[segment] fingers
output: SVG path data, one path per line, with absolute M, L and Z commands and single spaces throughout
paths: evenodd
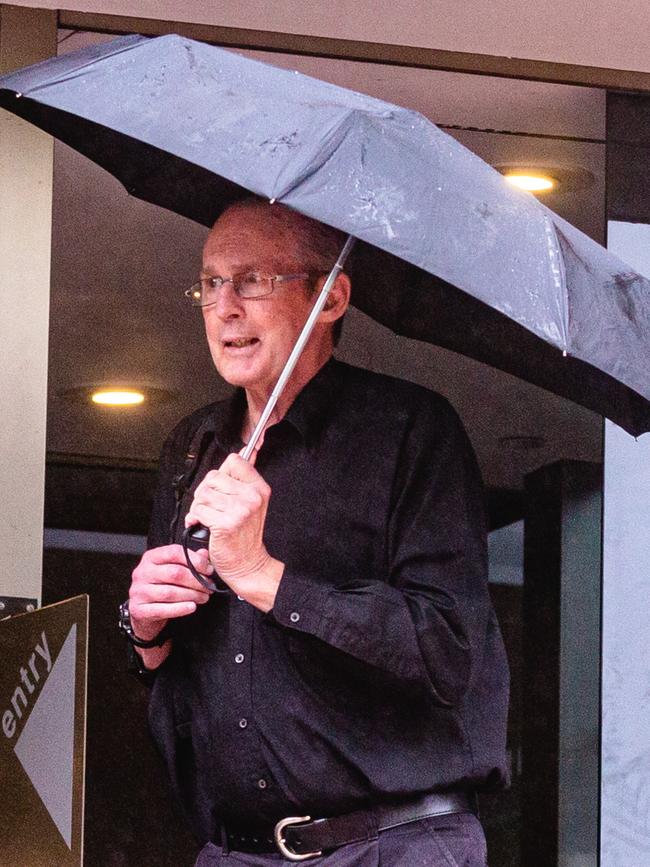
M 257 452 L 255 451 L 250 461 L 245 460 L 240 454 L 229 454 L 219 469 L 219 472 L 223 472 L 240 481 L 251 484 L 259 480 L 263 482 L 262 478 L 255 468 L 254 465 Z
M 230 454 L 219 469 L 208 472 L 197 488 L 194 496 L 195 500 L 208 501 L 215 493 L 227 496 L 246 496 L 247 492 L 256 490 L 266 496 L 270 495 L 271 489 L 254 467 L 238 455 Z
M 254 502 L 248 503 L 234 500 L 228 509 L 219 509 L 211 504 L 207 504 L 194 502 L 192 506 L 191 517 L 211 530 L 211 533 L 232 530 L 243 525 L 247 520 L 253 516 L 258 508 Z M 261 504 L 261 496 L 259 499 Z
M 148 549 L 142 556 L 138 569 L 142 564 L 149 564 L 152 566 L 178 564 L 182 565 L 186 567 L 186 561 L 184 552 L 182 546 L 177 544 Z M 190 558 L 196 569 L 204 574 L 208 575 L 212 573 L 213 568 L 209 560 L 207 549 L 201 549 L 197 551 L 190 551 Z
M 137 606 L 137 615 L 132 611 L 132 620 L 159 622 L 163 622 L 168 620 L 186 616 L 192 614 L 196 611 L 197 607 L 196 603 L 189 601 L 185 602 L 172 604 L 162 603 L 145 603 Z M 130 601 L 130 609 L 134 607 L 134 603 Z
M 251 462 L 244 460 L 241 455 L 232 453 L 228 456 L 217 470 L 212 470 L 208 472 L 198 487 L 197 491 L 204 486 L 213 487 L 226 493 L 238 490 L 237 482 L 250 485 L 261 484 L 266 484 Z
M 196 489 L 191 507 L 185 519 L 186 526 L 199 522 L 210 528 L 214 528 L 218 524 L 221 529 L 231 528 L 245 521 L 256 512 L 263 511 L 270 498 L 271 489 L 255 469 L 238 455 L 232 454 L 224 462 L 219 470 L 213 470 L 208 473 Z
M 138 583 L 149 585 L 166 585 L 193 590 L 202 590 L 202 587 L 192 575 L 186 565 L 174 564 L 159 565 L 154 569 L 148 570 L 142 574 L 142 580 L 137 580 L 141 576 L 136 576 L 134 571 L 134 579 Z M 199 568 L 195 566 L 200 574 L 208 576 L 214 573 L 214 569 Z
M 243 506 L 251 510 L 260 509 L 268 498 L 266 491 L 257 487 L 248 485 L 242 490 L 232 494 L 226 494 L 213 488 L 205 488 L 201 491 L 197 490 L 190 511 L 193 518 L 198 518 L 197 506 L 206 506 L 218 512 L 230 512 Z
M 144 584 L 134 587 L 130 598 L 139 606 L 146 606 L 151 604 L 172 606 L 181 603 L 192 603 L 195 607 L 208 601 L 210 594 L 204 589 L 198 590 L 173 584 Z
M 192 604 L 192 611 L 198 605 L 207 602 L 209 594 L 193 576 L 187 566 L 181 545 L 172 545 L 148 550 L 142 557 L 139 564 L 133 571 L 130 592 L 130 599 L 135 606 L 134 613 L 136 617 L 142 617 L 144 612 L 140 614 L 140 606 L 155 604 L 176 605 L 180 603 L 186 605 L 182 613 L 188 613 L 188 603 Z M 190 559 L 199 573 L 208 576 L 214 573 L 214 569 L 209 560 L 207 551 L 203 549 L 195 552 L 190 550 Z M 170 613 L 169 616 L 182 616 L 178 614 Z M 169 608 L 170 612 L 177 609 Z

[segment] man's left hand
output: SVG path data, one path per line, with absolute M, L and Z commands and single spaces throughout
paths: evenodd
M 199 522 L 210 530 L 209 553 L 210 560 L 220 578 L 237 594 L 262 610 L 269 611 L 272 607 L 285 565 L 269 555 L 263 540 L 264 529 L 271 489 L 252 464 L 236 454 L 230 454 L 219 469 L 208 472 L 195 491 L 194 499 L 185 520 L 186 527 Z

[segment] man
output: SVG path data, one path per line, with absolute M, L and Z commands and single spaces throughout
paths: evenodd
M 323 865 L 484 865 L 486 844 L 474 811 L 474 791 L 503 784 L 507 670 L 501 640 L 487 594 L 485 532 L 480 479 L 473 453 L 457 416 L 443 398 L 417 386 L 349 367 L 331 359 L 336 330 L 350 300 L 350 278 L 339 274 L 309 342 L 250 462 L 240 456 L 341 245 L 342 235 L 283 207 L 251 199 L 229 208 L 214 225 L 205 244 L 201 280 L 190 293 L 201 306 L 213 363 L 227 382 L 239 387 L 233 398 L 204 408 L 181 422 L 165 446 L 148 550 L 134 571 L 129 601 L 132 634 L 148 647 L 138 648 L 144 668 L 155 672 L 149 719 L 176 793 L 204 847 L 196 865 L 216 865 L 231 852 L 242 865 L 274 862 L 273 826 L 282 818 L 312 816 L 277 831 L 285 858 L 322 852 Z M 191 575 L 178 542 L 185 526 L 199 522 L 210 529 L 209 549 L 192 555 L 198 573 L 222 581 L 226 592 L 210 594 Z

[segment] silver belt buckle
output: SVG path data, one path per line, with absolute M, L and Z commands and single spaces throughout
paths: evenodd
M 286 840 L 283 835 L 284 829 L 290 825 L 296 825 L 312 821 L 310 816 L 302 817 L 288 817 L 279 821 L 276 825 L 274 831 L 274 837 L 276 845 L 281 854 L 287 859 L 291 861 L 297 862 L 321 856 L 322 850 L 310 853 L 300 854 L 293 852 L 287 847 Z

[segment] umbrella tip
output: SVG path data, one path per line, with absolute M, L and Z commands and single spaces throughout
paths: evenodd
M 562 355 L 563 353 L 563 357 L 567 357 L 567 351 L 565 350 L 563 350 Z
M 269 200 L 269 202 L 272 206 L 276 201 L 276 198 L 274 197 Z
M 16 100 L 17 99 L 22 97 L 22 93 L 21 92 L 17 92 L 15 95 Z

